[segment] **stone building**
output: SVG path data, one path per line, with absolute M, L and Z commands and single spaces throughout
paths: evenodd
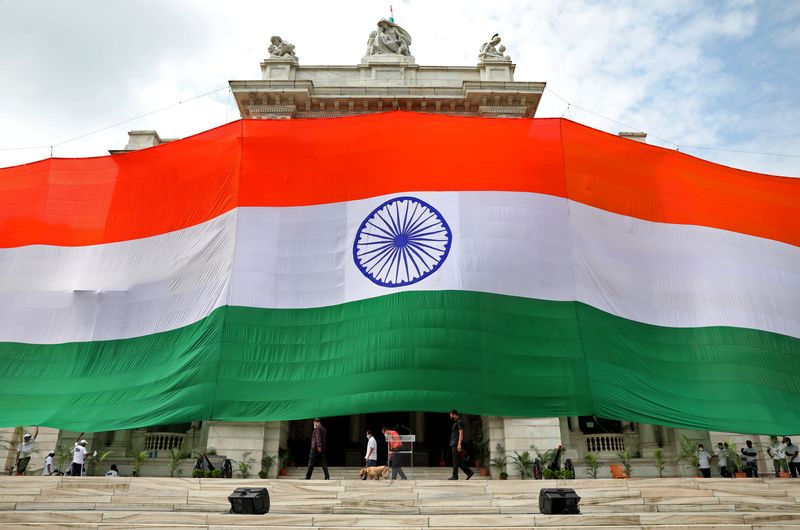
M 382 40 L 381 29 L 400 27 L 384 21 L 370 36 L 367 51 L 358 64 L 339 66 L 302 65 L 294 52 L 294 46 L 277 36 L 272 38 L 268 57 L 261 62 L 261 79 L 230 81 L 230 87 L 243 119 L 331 118 L 397 110 L 510 119 L 534 117 L 546 83 L 514 80 L 515 65 L 496 36 L 480 47 L 477 64 L 469 66 L 419 66 L 411 54 L 409 35 L 401 28 L 393 40 Z M 634 457 L 635 476 L 657 476 L 653 456 L 655 450 L 662 447 L 669 475 L 694 475 L 686 465 L 675 465 L 681 435 L 710 447 L 711 441 L 728 440 L 729 434 L 686 430 L 593 417 L 521 418 L 490 416 L 467 416 L 467 439 L 488 441 L 494 457 L 498 455 L 498 443 L 508 453 L 548 449 L 563 445 L 567 456 L 577 463 L 579 478 L 584 457 L 592 452 L 605 464 L 618 460 L 617 454 L 627 449 Z M 305 465 L 312 426 L 309 420 L 239 423 L 206 421 L 111 432 L 84 433 L 91 449 L 114 451 L 110 461 L 118 464 L 123 475 L 130 474 L 132 456 L 144 450 L 151 457 L 144 466 L 145 475 L 168 475 L 169 450 L 178 446 L 187 454 L 211 448 L 237 461 L 247 452 L 257 463 L 263 455 L 286 454 L 288 464 Z M 450 422 L 446 412 L 401 411 L 390 413 L 361 414 L 324 419 L 329 433 L 329 463 L 333 466 L 357 466 L 362 462 L 364 430 L 370 428 L 377 432 L 385 425 L 416 435 L 415 466 L 438 466 L 447 447 Z M 70 448 L 78 433 L 42 428 L 37 443 L 41 461 L 47 448 Z M 154 131 L 130 131 L 125 149 L 109 151 L 112 155 L 171 142 Z M 644 133 L 619 133 L 635 141 L 645 141 Z M 4 459 L 6 470 L 13 464 L 13 450 Z M 608 465 L 602 465 L 600 476 L 608 476 Z M 11 441 L 15 434 L 8 430 L 2 435 Z M 736 435 L 736 442 L 741 446 L 746 436 Z M 42 468 L 35 455 L 32 468 Z M 270 474 L 274 476 L 279 471 L 275 465 Z M 184 468 L 192 467 L 188 459 Z

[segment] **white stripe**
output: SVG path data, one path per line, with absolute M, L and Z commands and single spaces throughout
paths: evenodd
M 451 251 L 441 268 L 420 282 L 405 287 L 385 288 L 370 282 L 354 264 L 352 249 L 355 233 L 365 216 L 390 197 L 314 206 L 282 208 L 242 208 L 199 226 L 152 238 L 92 247 L 66 248 L 37 246 L 0 250 L 0 340 L 39 343 L 125 338 L 177 328 L 198 320 L 222 304 L 271 308 L 301 308 L 329 306 L 407 290 L 470 290 L 549 300 L 578 300 L 618 316 L 642 322 L 672 327 L 731 326 L 759 329 L 800 337 L 800 247 L 711 228 L 655 223 L 618 215 L 553 196 L 508 192 L 403 193 L 422 199 L 438 209 L 454 233 Z M 100 293 L 74 293 L 74 289 L 100 290 Z
M 149 238 L 109 244 L 81 247 L 32 246 L 0 250 L 0 341 L 35 343 L 59 343 L 134 337 L 178 328 L 200 320 L 216 308 L 225 305 L 232 266 L 237 212 L 233 211 L 197 226 Z
M 355 234 L 360 222 L 388 197 L 310 207 L 241 209 L 230 301 L 231 305 L 279 308 L 301 308 L 333 305 L 408 290 L 468 290 L 550 300 L 577 300 L 630 320 L 672 327 L 730 326 L 759 329 L 800 337 L 800 247 L 713 228 L 649 222 L 612 213 L 554 196 L 509 192 L 411 193 L 439 210 L 455 234 L 451 253 L 438 271 L 420 282 L 406 287 L 386 288 L 371 283 L 356 267 L 351 253 Z

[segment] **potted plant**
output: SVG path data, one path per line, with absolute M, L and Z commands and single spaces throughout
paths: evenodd
M 653 454 L 657 471 L 659 478 L 663 478 L 663 474 L 665 467 L 665 461 L 662 448 L 655 449 Z
M 261 458 L 261 469 L 258 474 L 260 478 L 265 479 L 269 477 L 269 471 L 279 457 L 276 455 L 265 455 Z
M 505 450 L 503 445 L 497 442 L 495 450 L 497 457 L 490 460 L 490 464 L 496 466 L 498 469 L 499 474 L 498 475 L 501 480 L 505 480 L 509 477 L 506 471 L 507 463 L 507 457 L 505 454 Z
M 446 465 L 445 457 L 446 455 L 445 448 L 441 449 L 439 465 L 439 467 L 445 467 Z
M 511 458 L 513 464 L 523 480 L 527 477 L 533 477 L 533 473 L 534 463 L 529 452 L 525 451 L 521 453 L 515 451 Z
M 237 473 L 241 479 L 245 479 L 249 478 L 251 469 L 256 460 L 250 457 L 251 453 L 252 452 L 248 451 L 243 453 L 242 460 L 237 461 Z
M 623 452 L 617 455 L 621 462 L 622 468 L 625 475 L 629 478 L 632 476 L 632 464 L 631 466 L 632 455 L 627 447 Z
M 584 472 L 587 477 L 593 479 L 597 479 L 597 475 L 599 467 L 599 461 L 596 455 L 589 453 L 584 457 L 584 462 L 587 466 Z
M 183 459 L 188 457 L 180 448 L 174 447 L 170 449 L 170 460 L 169 469 L 170 477 L 178 476 L 179 477 L 183 475 L 183 470 L 182 466 L 183 462 Z
M 483 442 L 476 443 L 474 448 L 476 465 L 479 469 L 481 476 L 487 476 L 490 474 L 488 464 L 489 466 L 489 461 L 490 453 L 488 440 Z
M 683 462 L 692 467 L 696 476 L 700 476 L 699 465 L 699 459 L 697 447 L 693 441 L 689 440 L 687 436 L 682 434 L 679 441 L 680 446 L 679 449 L 679 454 L 676 460 L 676 464 Z
M 139 477 L 141 476 L 141 470 L 143 465 L 145 461 L 148 457 L 147 451 L 140 451 L 134 455 L 134 458 L 132 463 L 134 476 Z
M 727 460 L 727 464 L 730 472 L 737 478 L 746 478 L 746 474 L 744 468 L 741 456 L 732 438 L 726 443 Z
M 279 448 L 278 453 L 278 461 L 279 469 L 278 476 L 285 476 L 287 473 L 286 466 L 287 468 L 287 459 L 288 453 L 287 449 L 283 448 Z

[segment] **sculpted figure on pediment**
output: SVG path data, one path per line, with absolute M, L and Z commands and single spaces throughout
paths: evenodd
M 393 54 L 397 55 L 410 56 L 411 37 L 405 30 L 398 25 L 386 19 L 381 19 L 378 23 L 378 29 L 370 33 L 368 43 L 367 56 L 374 55 Z
M 283 40 L 280 36 L 272 36 L 270 40 L 271 44 L 268 48 L 268 51 L 270 55 L 270 59 L 289 59 L 297 63 L 298 59 L 294 52 L 295 46 L 287 41 Z
M 480 49 L 479 54 L 479 62 L 510 62 L 511 60 L 510 56 L 504 54 L 506 48 L 504 45 L 496 46 L 500 43 L 501 39 L 498 34 L 494 34 L 489 42 L 483 44 Z

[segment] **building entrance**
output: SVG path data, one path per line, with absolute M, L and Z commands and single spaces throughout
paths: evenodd
M 367 441 L 365 433 L 369 428 L 378 442 L 378 461 L 381 466 L 387 462 L 387 447 L 381 428 L 387 427 L 401 434 L 416 434 L 416 442 L 414 446 L 414 467 L 432 467 L 451 464 L 449 442 L 452 423 L 447 413 L 409 412 L 386 412 L 321 418 L 322 424 L 326 429 L 328 446 L 327 457 L 329 466 L 359 467 L 363 465 Z M 287 443 L 289 465 L 303 466 L 307 464 L 313 427 L 311 419 L 290 421 Z M 471 442 L 480 441 L 482 428 L 480 416 L 465 417 L 465 439 Z

